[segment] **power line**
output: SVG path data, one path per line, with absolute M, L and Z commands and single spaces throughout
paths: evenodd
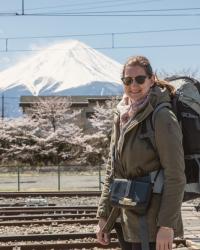
M 91 14 L 87 14 L 77 13 L 78 14 L 70 13 L 31 13 L 29 14 L 24 14 L 24 16 L 32 16 L 49 17 L 53 16 L 68 17 L 183 17 L 200 16 L 200 13 L 184 14 L 147 14 L 94 14 L 96 13 Z M 22 14 L 16 14 L 19 16 Z
M 134 31 L 124 32 L 101 33 L 91 34 L 83 34 L 65 35 L 60 35 L 42 36 L 38 36 L 20 37 L 12 37 L 0 38 L 0 40 L 5 40 L 5 50 L 1 50 L 0 52 L 23 52 L 38 51 L 42 51 L 42 49 L 36 50 L 25 49 L 17 50 L 12 50 L 8 48 L 8 42 L 9 40 L 20 39 L 30 39 L 53 38 L 62 38 L 71 37 L 69 38 L 76 37 L 84 37 L 106 36 L 110 36 L 110 37 L 112 41 L 112 46 L 114 49 L 115 40 L 116 36 L 124 35 L 141 34 L 155 33 L 172 32 L 194 31 L 196 31 L 200 30 L 200 27 L 196 27 L 192 28 L 185 28 L 169 29 L 151 30 Z
M 192 16 L 199 16 L 200 14 L 198 13 L 188 13 L 190 14 L 184 13 L 164 14 L 133 14 L 131 13 L 151 12 L 158 12 L 185 11 L 189 12 L 188 11 L 200 10 L 200 8 L 199 7 L 187 8 L 177 8 L 169 9 L 171 8 L 165 9 L 150 9 L 136 10 L 132 10 L 108 11 L 102 11 L 82 12 L 58 12 L 50 13 L 52 12 L 40 13 L 24 13 L 24 6 L 22 3 L 22 14 L 18 13 L 0 13 L 0 15 L 14 15 L 18 16 L 22 15 L 31 16 L 95 16 L 144 16 Z
M 175 8 L 159 9 L 151 9 L 135 10 L 128 10 L 112 11 L 103 11 L 93 12 L 95 11 L 91 12 L 83 12 L 87 14 L 94 13 L 112 13 L 127 12 L 156 12 L 169 11 L 167 12 L 172 11 L 184 11 L 199 10 L 200 8 L 200 7 L 194 7 L 192 8 Z M 80 13 L 82 13 L 81 11 Z
M 96 36 L 111 35 L 111 33 L 95 33 L 97 34 L 93 33 L 94 34 L 90 33 L 92 34 L 80 34 L 64 35 L 58 35 L 42 36 L 35 36 L 19 37 L 14 37 L 0 38 L 0 40 L 4 40 L 7 39 L 11 40 L 18 39 L 32 39 L 47 38 L 58 38 L 73 37 L 78 37 L 83 36 L 83 37 L 87 36 L 85 37 L 90 36 Z
M 1 52 L 30 52 L 41 51 L 45 49 L 39 49 L 35 50 L 29 49 L 12 50 L 8 48 L 8 42 L 9 40 L 20 39 L 30 39 L 53 38 L 62 38 L 71 37 L 69 38 L 76 37 L 81 37 L 104 36 L 110 36 L 112 45 L 112 48 L 117 48 L 114 46 L 115 42 L 116 36 L 139 34 L 157 33 L 168 32 L 173 32 L 192 31 L 196 31 L 200 30 L 200 27 L 196 27 L 192 28 L 184 28 L 170 29 L 150 30 L 135 31 L 123 32 L 102 33 L 90 34 L 83 34 L 65 35 L 61 35 L 43 36 L 39 36 L 19 37 L 12 37 L 0 38 L 0 40 L 5 40 L 5 49 L 0 51 Z M 107 48 L 97 48 L 100 49 L 110 49 L 110 47 L 105 47 Z
M 133 49 L 142 48 L 166 48 L 181 47 L 196 47 L 200 46 L 200 43 L 193 43 L 191 44 L 174 44 L 158 45 L 150 45 L 134 46 L 121 46 L 120 48 L 120 46 L 113 48 L 116 49 L 124 49 L 135 48 Z
M 40 13 L 26 13 L 26 15 L 41 16 L 95 16 L 93 15 L 98 16 L 197 16 L 200 14 L 198 13 L 188 13 L 190 14 L 184 13 L 164 14 L 131 14 L 133 13 L 137 13 L 146 12 L 144 13 L 151 12 L 164 12 L 185 11 L 189 12 L 188 11 L 200 10 L 200 8 L 198 7 L 194 7 L 192 8 L 177 8 L 157 9 L 152 9 L 134 10 L 130 10 L 110 11 L 102 11 L 82 12 L 58 12 L 50 13 L 52 12 Z
M 104 8 L 115 7 L 117 6 L 116 2 L 123 2 L 123 4 L 121 3 L 117 4 L 120 5 L 127 5 L 125 4 L 133 5 L 146 3 L 158 1 L 164 1 L 162 0 L 147 0 L 134 2 L 132 1 L 125 2 L 128 0 L 118 0 L 112 1 L 114 0 L 108 1 L 107 1 L 103 0 L 105 1 L 100 1 L 96 2 L 92 1 L 93 2 L 84 2 L 72 4 L 59 5 L 49 6 L 37 8 L 26 8 L 26 11 L 34 10 L 47 9 L 51 9 L 62 8 L 63 11 L 63 7 L 79 6 L 79 7 L 83 5 L 84 7 L 84 8 L 79 8 L 68 10 L 69 11 L 86 10 L 91 9 Z M 110 3 L 114 3 L 114 5 L 107 5 L 90 7 L 90 5 L 99 5 L 106 3 Z M 22 9 L 18 10 L 20 9 L 17 10 L 19 16 L 21 11 L 22 13 L 24 8 L 22 4 Z M 85 7 L 87 5 L 85 4 L 89 4 L 89 7 Z M 23 2 L 22 3 L 23 5 Z M 16 14 L 17 16 L 17 13 Z
M 49 9 L 54 9 L 66 7 L 77 6 L 85 5 L 84 6 L 87 4 L 90 4 L 95 5 L 93 4 L 98 4 L 110 2 L 114 3 L 112 2 L 114 1 L 102 1 L 98 2 L 100 1 L 96 2 L 92 1 L 93 2 L 89 1 L 91 2 L 85 2 L 83 3 L 82 1 L 82 4 L 80 3 L 67 4 L 61 5 L 48 6 L 35 8 L 28 8 L 25 10 L 34 10 Z M 114 2 L 120 1 L 120 2 L 124 0 L 115 0 Z
M 111 3 L 109 2 L 116 4 L 116 2 L 123 2 L 123 6 L 124 5 L 127 3 L 123 0 L 116 0 L 112 1 L 114 0 L 108 1 L 110 0 L 103 0 L 105 1 L 100 1 L 96 2 L 92 1 L 88 2 L 77 3 L 69 4 L 60 5 L 48 6 L 36 8 L 28 8 L 25 10 L 33 10 L 50 9 L 54 9 L 66 7 L 77 6 L 82 6 L 80 5 L 86 6 L 86 4 L 93 5 L 97 5 L 107 3 Z M 145 1 L 138 1 L 140 2 L 136 1 L 137 2 L 130 1 L 132 2 L 128 1 L 129 2 L 135 4 L 141 4 L 149 2 L 160 1 L 162 0 L 147 0 Z M 112 5 L 115 6 L 117 5 Z M 100 5 L 99 7 L 101 7 Z M 106 7 L 108 7 L 107 5 Z M 95 8 L 94 6 L 93 8 Z
M 146 48 L 165 48 L 182 47 L 196 47 L 200 46 L 200 43 L 192 43 L 188 44 L 172 44 L 154 45 L 148 45 L 130 46 L 117 46 L 113 47 L 113 46 L 104 47 L 88 48 L 84 48 L 87 50 L 93 49 L 102 50 L 119 49 L 129 49 Z M 5 51 L 1 50 L 0 53 L 11 52 L 37 52 L 44 51 L 44 49 L 37 49 L 37 50 L 28 49 L 26 50 L 9 50 Z M 53 51 L 51 52 L 58 51 L 68 51 L 64 49 L 45 49 L 47 51 Z
M 38 13 L 29 13 L 35 15 L 46 14 L 51 14 L 60 15 L 65 14 L 65 15 L 69 14 L 70 15 L 77 15 L 94 14 L 102 14 L 119 13 L 132 13 L 149 12 L 163 12 L 180 11 L 185 11 L 200 10 L 200 7 L 195 7 L 191 8 L 176 8 L 158 9 L 151 9 L 133 10 L 129 10 L 111 11 L 101 11 L 83 12 L 58 12 L 50 13 L 52 12 Z M 30 14 L 28 13 L 27 13 L 28 16 Z M 196 13 L 192 13 L 190 14 L 194 14 Z M 123 4 L 124 6 L 124 3 Z
M 115 35 L 120 35 L 133 34 L 137 34 L 154 33 L 171 32 L 175 32 L 187 31 L 191 31 L 200 30 L 200 27 L 196 27 L 192 28 L 184 28 L 168 29 L 150 30 L 133 31 L 121 32 L 103 33 L 96 33 L 80 34 L 62 35 L 58 35 L 40 36 L 35 36 L 17 37 L 8 37 L 0 38 L 0 40 L 4 40 L 9 39 L 7 40 L 22 39 L 32 39 L 49 38 L 57 38 L 74 37 L 79 37 L 96 36 L 110 36 L 114 34 Z
M 162 1 L 160 0 L 147 0 L 138 2 L 129 1 L 127 2 L 123 1 L 123 3 L 118 3 L 114 2 L 116 3 L 110 5 L 106 5 L 104 4 L 103 6 L 89 7 L 79 8 L 77 9 L 78 8 L 74 9 L 69 9 L 67 10 L 68 12 L 84 10 L 95 9 L 104 8 L 108 8 L 122 6 L 126 6 L 128 3 L 128 6 L 132 5 L 141 4 L 157 1 Z M 94 2 L 94 4 L 98 4 L 98 2 Z M 49 12 L 44 12 L 47 13 Z M 107 4 L 107 1 L 106 2 Z
M 112 11 L 100 11 L 84 12 L 76 12 L 70 13 L 72 12 L 60 13 L 60 14 L 100 14 L 104 13 L 102 14 L 111 13 L 130 13 L 134 12 L 132 13 L 143 12 L 163 12 L 180 11 L 187 11 L 196 10 L 200 10 L 200 7 L 195 7 L 191 8 L 175 8 L 159 9 L 149 9 L 133 10 L 124 10 L 114 11 L 116 10 Z M 38 13 L 34 13 L 32 14 L 36 14 Z M 59 14 L 59 13 L 55 13 L 55 14 Z M 47 14 L 49 13 L 44 13 Z M 52 14 L 51 12 L 50 14 Z
M 9 12 L 0 12 L 0 16 L 16 16 L 17 14 L 17 12 L 7 13 Z

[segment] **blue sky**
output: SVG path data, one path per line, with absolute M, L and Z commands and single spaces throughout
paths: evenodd
M 0 38 L 22 37 L 55 36 L 69 35 L 69 37 L 61 38 L 46 38 L 34 39 L 30 38 L 22 39 L 8 39 L 8 52 L 1 52 L 0 63 L 0 70 L 4 69 L 35 52 L 22 52 L 17 50 L 35 49 L 49 45 L 56 42 L 71 38 L 79 40 L 95 48 L 110 48 L 108 49 L 100 49 L 101 52 L 123 64 L 127 58 L 132 55 L 141 54 L 146 56 L 150 59 L 155 70 L 164 70 L 168 72 L 178 72 L 184 70 L 189 70 L 194 71 L 200 69 L 200 0 L 194 0 L 106 0 L 33 0 L 24 0 L 25 14 L 42 13 L 62 13 L 101 12 L 107 12 L 111 11 L 116 14 L 121 14 L 113 11 L 125 11 L 126 14 L 131 13 L 126 11 L 135 11 L 142 10 L 144 12 L 134 12 L 133 14 L 156 14 L 160 16 L 97 16 L 97 13 L 92 16 L 6 16 L 0 16 Z M 22 0 L 0 0 L 0 13 L 21 13 Z M 159 47 L 145 47 L 148 46 L 186 45 L 187 44 L 193 44 L 193 46 Z M 5 38 L 0 41 L 0 50 L 4 51 L 6 45 Z M 72 35 L 103 34 L 108 33 L 107 35 L 100 35 L 82 36 L 70 37 Z M 112 45 L 112 37 L 111 33 L 114 33 L 114 49 L 111 49 Z M 140 32 L 142 33 L 124 34 L 119 34 L 128 32 Z M 177 16 L 165 16 L 163 15 L 175 14 Z M 185 10 L 172 10 L 174 9 L 187 9 Z M 177 31 L 165 31 L 174 29 Z M 181 15 L 186 13 L 188 16 Z M 12 53 L 10 50 L 16 50 Z M 168 11 L 160 11 L 164 9 Z

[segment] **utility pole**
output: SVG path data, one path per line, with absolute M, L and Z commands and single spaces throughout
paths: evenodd
M 114 33 L 112 33 L 112 48 L 114 48 Z
M 6 53 L 8 50 L 8 38 L 6 38 Z
M 2 111 L 1 113 L 2 117 L 2 121 L 4 118 L 4 94 L 2 94 Z
M 24 0 L 22 0 L 22 15 L 24 15 Z

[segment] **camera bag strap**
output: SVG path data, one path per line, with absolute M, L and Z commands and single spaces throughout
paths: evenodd
M 142 215 L 144 216 L 139 216 L 139 231 L 141 242 L 142 250 L 149 250 L 149 236 L 148 227 L 146 215 Z

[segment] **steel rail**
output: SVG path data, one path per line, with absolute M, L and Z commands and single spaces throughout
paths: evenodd
M 43 209 L 33 210 L 35 209 L 27 210 L 22 209 L 20 210 L 0 210 L 0 215 L 11 215 L 30 214 L 60 214 L 58 213 L 67 214 L 83 214 L 94 213 L 98 210 L 94 209 Z
M 96 233 L 90 232 L 86 232 L 82 233 L 75 233 L 57 234 L 42 234 L 18 235 L 12 236 L 14 235 L 0 235 L 0 242 L 15 241 L 40 241 L 58 240 L 74 240 L 87 238 L 91 238 L 96 239 Z M 181 244 L 186 245 L 186 239 L 175 239 L 173 242 L 176 244 Z M 117 235 L 115 232 L 111 232 L 110 234 L 111 238 L 117 239 Z
M 83 225 L 93 224 L 97 224 L 98 223 L 98 219 L 79 219 L 67 220 L 61 219 L 59 220 L 24 220 L 6 221 L 0 221 L 0 226 L 14 226 L 31 225 L 35 225 L 33 224 L 42 225 L 46 225 L 69 224 L 75 224 L 77 223 Z
M 71 242 L 71 240 L 76 240 L 88 238 L 92 238 L 96 239 L 96 234 L 94 233 L 81 233 L 77 234 L 67 234 L 47 235 L 49 234 L 43 235 L 27 235 L 24 237 L 23 235 L 15 236 L 17 237 L 12 236 L 8 237 L 0 236 L 0 242 L 5 242 L 9 241 L 9 245 L 7 248 L 6 248 L 2 248 L 6 246 L 0 246 L 0 249 L 13 249 L 14 246 L 18 250 L 18 246 L 20 250 L 25 249 L 29 250 L 33 248 L 30 248 L 34 246 L 34 248 L 35 249 L 43 249 L 47 250 L 46 246 L 55 246 L 55 249 L 62 249 L 59 247 L 69 247 L 66 249 L 72 249 L 76 248 L 80 249 L 91 247 L 99 247 L 104 248 L 99 243 L 95 242 Z M 43 240 L 47 241 L 58 240 L 70 240 L 70 243 L 58 243 L 60 242 L 53 243 L 43 242 L 40 246 L 38 241 L 43 241 Z M 116 239 L 116 233 L 112 232 L 111 232 L 110 236 L 111 234 L 112 243 L 114 239 L 115 247 L 119 247 L 119 243 Z M 181 239 L 177 240 L 172 241 L 177 245 L 184 244 L 182 245 L 186 246 L 186 239 Z M 35 243 L 26 243 L 26 245 L 22 245 L 21 246 L 20 241 L 25 241 L 23 240 L 28 241 L 32 240 L 33 241 L 37 240 L 37 244 Z M 28 248 L 20 248 L 24 246 L 28 246 L 30 247 Z M 15 241 L 15 243 L 11 245 L 10 242 L 13 242 L 11 241 Z M 39 246 L 44 248 L 35 248 L 35 247 Z M 111 247 L 111 243 L 110 245 L 105 248 L 109 247 Z M 13 247 L 12 248 L 8 248 L 9 247 Z M 89 244 L 91 245 L 86 245 Z
M 0 206 L 0 213 L 3 210 L 8 210 L 6 211 L 11 210 L 27 210 L 27 211 L 32 209 L 36 210 L 45 209 L 55 209 L 53 210 L 62 209 L 97 209 L 97 206 L 89 206 L 85 205 L 75 206 L 15 206 L 9 207 L 11 206 L 1 207 L 1 204 Z
M 62 191 L 56 192 L 58 191 L 50 192 L 45 192 L 47 191 L 41 192 L 24 192 L 18 191 L 20 192 L 0 192 L 0 197 L 34 197 L 38 196 L 43 197 L 53 197 L 51 196 L 61 197 L 82 196 L 87 196 L 85 197 L 92 196 L 100 196 L 101 192 L 102 191 Z
M 76 249 L 91 249 L 95 248 L 108 249 L 119 249 L 119 242 L 116 240 L 114 240 L 112 239 L 109 245 L 105 246 L 98 244 L 100 243 L 94 242 L 73 242 L 67 243 L 59 242 L 53 243 L 45 242 L 39 243 L 41 242 L 33 243 L 26 243 L 26 245 L 22 245 L 18 243 L 13 244 L 8 246 L 0 246 L 0 249 L 5 250 L 33 250 L 31 249 L 38 250 L 48 250 L 53 250 L 51 249 L 57 250 Z M 183 244 L 185 247 L 186 245 L 186 240 L 174 240 L 174 242 L 177 246 L 181 244 Z M 181 250 L 183 248 L 177 248 Z
M 98 206 L 96 205 L 85 205 L 67 206 L 69 205 L 62 206 L 58 206 L 54 203 L 50 203 L 47 205 L 29 205 L 25 202 L 22 202 L 18 203 L 10 204 L 8 203 L 0 204 L 0 211 L 4 209 L 8 210 L 23 209 L 33 209 L 31 208 L 38 209 L 50 209 L 48 208 L 57 209 L 67 208 L 71 209 L 86 208 L 94 209 L 96 208 L 97 210 Z M 181 208 L 182 210 L 193 209 L 197 206 L 193 204 L 183 204 Z
M 42 207 L 44 206 L 40 206 L 34 207 L 36 206 L 32 206 L 28 207 L 8 207 L 0 208 L 0 214 L 14 214 L 27 213 L 36 214 L 40 213 L 63 212 L 77 213 L 80 212 L 96 212 L 97 210 L 97 206 L 54 206 L 52 207 L 48 206 Z M 181 211 L 194 211 L 195 209 L 195 207 L 182 207 Z
M 40 241 L 64 240 L 74 240 L 88 238 L 92 238 L 96 239 L 96 233 L 85 232 L 83 233 L 74 233 L 48 234 L 39 234 L 21 235 L 14 235 L 16 236 L 10 235 L 0 235 L 0 242 L 8 242 L 17 241 L 15 242 L 24 241 Z M 115 232 L 111 232 L 111 238 L 117 238 L 117 236 Z
M 0 209 L 9 209 L 23 207 L 23 208 L 26 207 L 38 207 L 36 206 L 41 207 L 53 207 L 57 205 L 54 203 L 50 203 L 46 206 L 41 205 L 33 206 L 35 205 L 30 206 L 32 205 L 27 205 L 27 203 L 25 202 L 18 202 L 16 203 L 6 203 L 0 204 Z
M 39 243 L 26 243 L 26 245 L 22 245 L 17 243 L 7 246 L 0 246 L 0 249 L 5 250 L 45 250 L 53 250 L 51 249 L 57 250 L 76 249 L 91 249 L 95 248 L 108 249 L 114 249 L 118 248 L 119 250 L 119 245 L 118 241 L 111 241 L 111 242 L 109 245 L 105 246 L 98 244 L 100 243 L 94 242 L 83 242 L 65 243 L 58 243 L 60 242 L 54 243 L 46 243 L 42 242 L 42 244 L 38 242 Z
M 76 218 L 80 218 L 84 217 L 89 218 L 96 218 L 96 213 L 90 213 L 88 214 L 57 214 L 33 215 L 16 215 L 18 216 L 12 215 L 4 216 L 0 216 L 0 221 L 9 220 L 27 220 L 38 219 L 55 218 L 70 218 L 68 219 Z

